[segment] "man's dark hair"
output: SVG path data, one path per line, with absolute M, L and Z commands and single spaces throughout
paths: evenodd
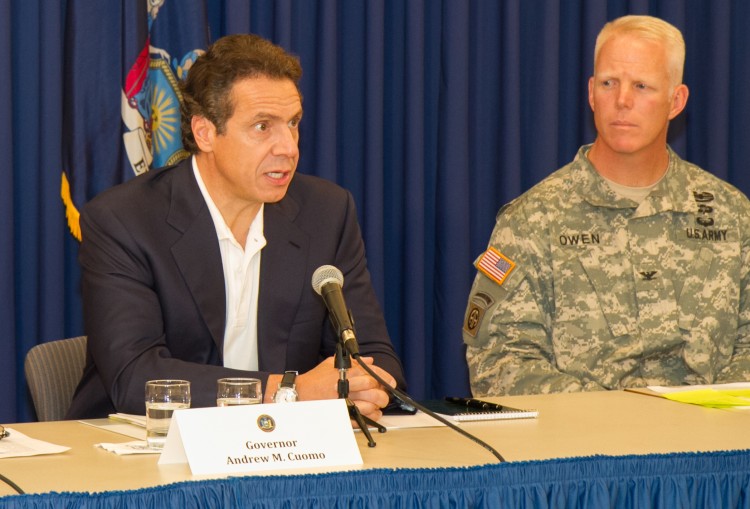
M 185 80 L 181 85 L 182 98 L 181 111 L 181 121 L 182 141 L 185 149 L 192 154 L 199 152 L 191 128 L 191 120 L 193 116 L 201 116 L 211 121 L 216 128 L 218 134 L 224 134 L 227 120 L 233 115 L 234 107 L 230 95 L 233 85 L 239 80 L 264 77 L 281 80 L 291 80 L 299 91 L 299 81 L 303 72 L 298 58 L 288 53 L 282 48 L 259 36 L 250 34 L 236 34 L 221 38 L 211 45 L 206 53 L 200 56 L 191 67 Z

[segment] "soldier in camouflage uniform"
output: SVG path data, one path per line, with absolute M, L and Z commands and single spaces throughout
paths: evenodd
M 589 98 L 598 132 L 595 143 L 580 148 L 576 159 L 500 210 L 488 249 L 475 262 L 478 272 L 471 291 L 462 329 L 474 396 L 612 389 L 643 386 L 714 383 L 750 380 L 750 202 L 739 190 L 680 158 L 666 145 L 667 123 L 684 109 L 689 91 L 681 84 L 684 43 L 677 29 L 660 20 L 644 16 L 627 16 L 605 26 L 597 41 L 594 75 L 589 82 Z

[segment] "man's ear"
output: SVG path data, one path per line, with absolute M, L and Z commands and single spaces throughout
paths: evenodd
M 191 120 L 191 128 L 196 143 L 199 149 L 203 152 L 213 152 L 213 143 L 216 136 L 216 129 L 213 123 L 204 117 L 200 116 L 193 116 Z
M 679 115 L 683 111 L 686 106 L 689 94 L 689 88 L 684 84 L 679 84 L 675 89 L 672 100 L 672 105 L 669 116 L 669 120 L 671 120 Z

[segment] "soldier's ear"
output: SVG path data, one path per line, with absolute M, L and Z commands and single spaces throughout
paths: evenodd
M 684 84 L 679 84 L 675 89 L 673 93 L 671 110 L 670 108 L 669 120 L 671 120 L 677 116 L 683 111 L 686 106 L 689 95 L 689 91 L 688 87 Z

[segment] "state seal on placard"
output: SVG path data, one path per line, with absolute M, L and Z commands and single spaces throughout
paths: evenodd
M 266 414 L 261 414 L 257 419 L 257 425 L 260 430 L 266 432 L 270 432 L 274 430 L 276 425 L 274 420 L 271 416 Z

